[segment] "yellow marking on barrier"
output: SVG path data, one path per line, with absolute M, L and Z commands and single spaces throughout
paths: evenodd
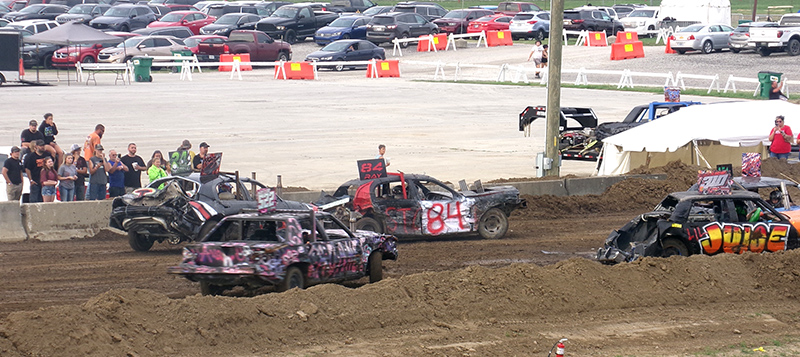
M 439 38 L 437 37 L 433 37 L 433 41 L 435 45 L 436 43 L 438 46 L 439 42 Z
M 626 39 L 630 40 L 631 38 L 632 40 L 632 33 L 626 33 Z
M 601 35 L 600 33 L 596 33 L 595 35 L 595 39 L 597 40 L 601 40 Z
M 388 62 L 381 62 L 380 65 L 381 65 L 381 69 L 382 71 L 386 71 L 390 70 L 390 66 Z
M 624 49 L 625 52 L 633 52 L 633 45 L 631 44 L 625 44 Z
M 497 33 L 497 37 L 500 39 L 503 39 L 504 37 L 504 32 L 500 31 Z
M 301 64 L 299 63 L 291 63 L 290 68 L 291 71 L 301 71 Z
M 241 57 L 239 56 L 233 56 L 232 58 L 233 62 L 241 62 Z

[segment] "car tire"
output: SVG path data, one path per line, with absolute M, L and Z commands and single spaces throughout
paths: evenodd
M 764 47 L 761 47 L 757 48 L 757 52 L 761 55 L 759 56 L 765 57 L 769 56 L 772 52 L 769 48 Z
M 284 62 L 288 61 L 288 54 L 287 56 L 286 52 L 280 52 L 278 56 L 278 61 L 282 61 Z
M 545 39 L 545 34 L 543 30 L 542 29 L 538 29 L 540 30 L 537 30 L 534 36 L 537 40 L 541 41 Z
M 154 242 L 147 237 L 138 233 L 134 231 L 129 231 L 128 236 L 129 244 L 132 249 L 136 251 L 143 252 L 149 251 L 152 246 L 153 246 Z
M 211 284 L 205 281 L 201 281 L 200 286 L 201 294 L 205 296 L 215 296 L 220 295 L 224 292 L 225 288 L 222 286 Z
M 655 27 L 651 25 L 652 26 L 648 26 L 647 30 L 648 32 L 650 31 L 654 31 L 655 29 Z M 652 38 L 656 36 L 657 35 L 651 34 L 653 33 L 648 33 L 648 38 Z
M 305 289 L 305 277 L 301 269 L 295 266 L 289 267 L 283 280 L 278 287 L 278 290 L 282 292 L 290 290 L 294 288 Z
M 207 235 L 216 225 L 219 221 L 216 219 L 208 219 L 202 226 L 197 236 L 192 238 L 195 241 L 199 241 Z
M 731 47 L 731 51 L 734 53 L 739 53 L 740 51 L 740 49 L 732 48 Z
M 93 56 L 89 55 L 83 58 L 81 62 L 84 63 L 95 63 L 96 61 L 96 60 Z
M 381 224 L 376 220 L 370 217 L 364 217 L 360 219 L 355 223 L 355 230 L 363 230 L 372 231 L 378 233 L 384 233 Z
M 368 262 L 369 275 L 370 283 L 375 283 L 383 279 L 382 260 L 382 252 L 373 252 L 369 257 Z
M 678 239 L 674 238 L 667 238 L 662 243 L 662 257 L 667 257 L 675 255 L 684 256 L 688 256 L 689 254 L 688 249 L 685 244 Z
M 681 55 L 685 54 L 686 52 L 686 50 L 676 50 L 677 53 Z
M 349 39 L 352 37 L 348 34 L 343 34 L 345 35 L 342 35 L 341 39 Z
M 340 72 L 344 70 L 344 65 L 340 64 L 336 65 L 335 65 L 334 69 L 338 72 Z M 335 61 L 343 61 L 342 59 L 338 59 Z
M 711 41 L 704 41 L 701 48 L 702 53 L 707 54 L 709 54 L 714 51 L 713 44 Z
M 506 234 L 509 225 L 508 218 L 503 211 L 497 208 L 491 208 L 481 216 L 478 226 L 478 233 L 485 239 L 497 239 L 501 238 Z
M 287 30 L 285 34 L 283 36 L 283 40 L 290 44 L 295 44 L 297 41 L 296 33 L 292 30 Z
M 794 56 L 800 55 L 800 40 L 794 38 L 789 40 L 786 47 L 786 51 L 789 55 Z
M 123 61 L 122 62 L 122 63 L 126 63 L 132 60 L 133 56 L 129 56 L 125 57 Z
M 120 28 L 120 32 L 129 32 L 130 30 L 128 26 L 126 25 L 122 25 Z
M 409 45 L 408 41 L 400 44 L 401 48 L 407 48 Z M 406 39 L 410 36 L 406 33 L 402 33 L 404 34 L 401 34 L 400 39 Z
M 53 63 L 52 60 L 52 54 L 49 54 L 51 55 L 45 57 L 42 62 L 42 65 L 44 69 L 54 69 Z

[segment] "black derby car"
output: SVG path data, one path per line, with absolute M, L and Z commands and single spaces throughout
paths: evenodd
M 605 242 L 605 247 L 598 249 L 597 258 L 600 262 L 611 264 L 635 260 L 647 256 L 665 257 L 675 255 L 687 256 L 697 254 L 713 255 L 718 253 L 771 252 L 797 248 L 800 244 L 798 240 L 798 232 L 787 217 L 778 212 L 757 193 L 736 189 L 731 195 L 702 195 L 695 191 L 678 192 L 670 194 L 657 205 L 654 211 L 643 214 L 632 220 L 620 229 L 611 233 Z

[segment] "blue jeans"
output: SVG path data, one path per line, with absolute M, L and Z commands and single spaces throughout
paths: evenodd
M 790 155 L 790 153 L 778 153 L 770 152 L 769 155 L 769 157 L 773 158 L 784 159 L 788 159 Z
M 106 185 L 104 184 L 91 184 L 90 182 L 89 189 L 89 196 L 87 200 L 101 200 L 105 199 L 106 195 Z
M 60 200 L 63 202 L 67 202 L 74 201 L 75 188 L 71 189 L 70 189 L 62 187 L 59 187 L 60 194 L 61 196 Z
M 29 203 L 36 203 L 43 202 L 43 198 L 41 192 L 41 186 L 37 184 L 31 184 L 30 187 Z

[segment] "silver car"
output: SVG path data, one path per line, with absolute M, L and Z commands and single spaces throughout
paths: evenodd
M 188 50 L 189 48 L 185 45 L 181 39 L 171 36 L 153 35 L 155 36 L 140 36 L 129 38 L 115 47 L 102 49 L 98 56 L 99 62 L 110 63 L 122 63 L 126 62 L 135 56 L 172 56 L 172 51 Z
M 724 49 L 730 48 L 730 36 L 734 29 L 730 26 L 722 24 L 695 24 L 687 27 L 673 34 L 671 38 L 671 48 L 680 54 L 683 54 L 688 51 L 699 50 L 706 54 Z
M 750 37 L 750 29 L 756 27 L 776 27 L 779 25 L 774 22 L 751 22 L 749 23 L 744 23 L 738 26 L 730 36 L 730 47 L 732 52 L 737 53 L 743 50 L 755 50 L 755 44 L 749 43 Z

